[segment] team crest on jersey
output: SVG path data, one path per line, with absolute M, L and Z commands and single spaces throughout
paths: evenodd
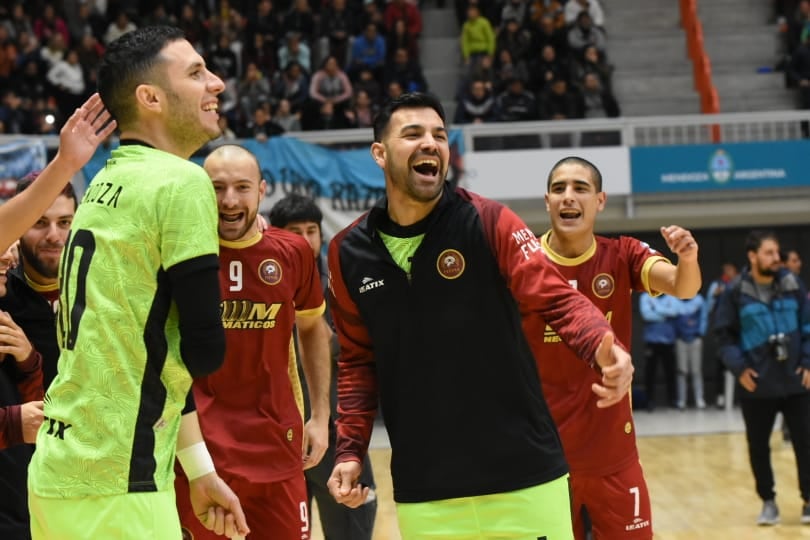
M 465 260 L 462 254 L 458 251 L 454 249 L 447 249 L 440 254 L 437 260 L 437 269 L 441 276 L 447 279 L 456 279 L 465 271 Z
M 601 273 L 594 277 L 592 284 L 592 290 L 595 295 L 600 298 L 606 298 L 613 294 L 615 287 L 614 280 L 611 275 L 605 273 Z
M 269 285 L 276 285 L 282 280 L 282 268 L 278 262 L 272 259 L 263 260 L 259 266 L 258 274 L 261 280 Z
M 632 431 L 632 426 L 631 422 L 627 422 L 625 425 L 624 430 L 626 434 L 630 434 Z

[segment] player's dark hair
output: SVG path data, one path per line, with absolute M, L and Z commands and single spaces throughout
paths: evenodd
M 136 120 L 137 110 L 134 98 L 134 92 L 138 85 L 146 83 L 156 83 L 156 78 L 164 76 L 154 72 L 154 68 L 162 62 L 160 52 L 171 42 L 186 39 L 183 31 L 178 28 L 167 26 L 145 26 L 124 34 L 109 44 L 98 68 L 98 91 L 105 106 L 112 116 L 118 123 L 119 128 L 125 128 Z
M 558 161 L 551 169 L 547 178 L 547 191 L 550 189 L 552 177 L 555 171 L 560 167 L 567 164 L 573 164 L 582 166 L 590 170 L 594 184 L 595 189 L 597 193 L 602 192 L 602 176 L 600 171 L 593 163 L 586 159 L 578 156 L 568 156 Z
M 388 127 L 393 113 L 399 109 L 431 108 L 436 111 L 443 123 L 447 123 L 444 110 L 439 99 L 431 94 L 427 93 L 416 92 L 414 93 L 405 93 L 389 101 L 385 104 L 374 118 L 373 129 L 374 142 L 380 142 Z
M 771 240 L 777 243 L 779 242 L 778 238 L 775 232 L 770 230 L 753 230 L 746 236 L 745 244 L 746 252 L 756 252 L 765 240 Z
M 313 199 L 307 196 L 296 193 L 291 193 L 286 196 L 275 203 L 269 212 L 269 220 L 271 225 L 276 227 L 283 228 L 291 223 L 300 222 L 315 222 L 320 229 L 323 217 L 322 212 Z
M 18 194 L 22 192 L 26 189 L 37 179 L 41 172 L 40 169 L 29 173 L 22 178 L 17 183 L 15 193 Z M 74 204 L 74 211 L 78 205 L 78 200 L 72 184 L 69 181 L 61 191 L 60 190 L 59 196 L 64 196 L 72 200 Z

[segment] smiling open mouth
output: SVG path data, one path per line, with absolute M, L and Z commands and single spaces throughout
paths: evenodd
M 413 169 L 420 174 L 434 176 L 438 174 L 439 168 L 438 163 L 432 160 L 419 160 L 413 165 Z
M 240 221 L 243 217 L 245 213 L 231 214 L 224 214 L 220 213 L 219 218 L 223 221 L 227 222 L 232 223 Z
M 562 210 L 560 213 L 560 217 L 564 219 L 575 219 L 580 217 L 581 216 L 581 212 L 577 210 L 570 209 L 568 210 Z

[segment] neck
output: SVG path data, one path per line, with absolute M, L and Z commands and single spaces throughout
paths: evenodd
M 548 244 L 555 253 L 563 257 L 570 258 L 576 258 L 583 254 L 590 248 L 594 241 L 593 231 L 590 231 L 586 234 L 569 234 L 567 235 L 556 230 L 552 230 L 552 232 L 548 239 Z
M 159 150 L 175 155 L 184 159 L 189 159 L 196 149 L 187 149 L 168 135 L 162 127 L 146 125 L 142 125 L 137 127 L 131 127 L 121 131 L 119 139 L 134 139 L 145 143 Z
M 774 276 L 769 276 L 763 275 L 758 272 L 752 271 L 751 274 L 754 282 L 760 285 L 767 285 L 772 284 L 774 280 Z
M 387 211 L 390 218 L 393 222 L 401 226 L 408 226 L 418 222 L 425 218 L 435 207 L 438 203 L 441 197 L 441 192 L 434 200 L 427 202 L 420 202 L 399 194 L 389 194 Z
M 57 284 L 58 280 L 57 278 L 48 278 L 35 270 L 32 265 L 24 263 L 23 272 L 26 281 L 34 288 L 48 287 Z

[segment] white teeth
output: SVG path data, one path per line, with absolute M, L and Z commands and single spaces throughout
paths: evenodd
M 203 110 L 207 112 L 216 111 L 218 110 L 218 105 L 216 104 L 210 104 L 203 107 Z
M 414 166 L 417 166 L 425 164 L 429 165 L 438 166 L 438 162 L 437 162 L 433 160 L 420 160 L 416 162 L 415 162 Z

